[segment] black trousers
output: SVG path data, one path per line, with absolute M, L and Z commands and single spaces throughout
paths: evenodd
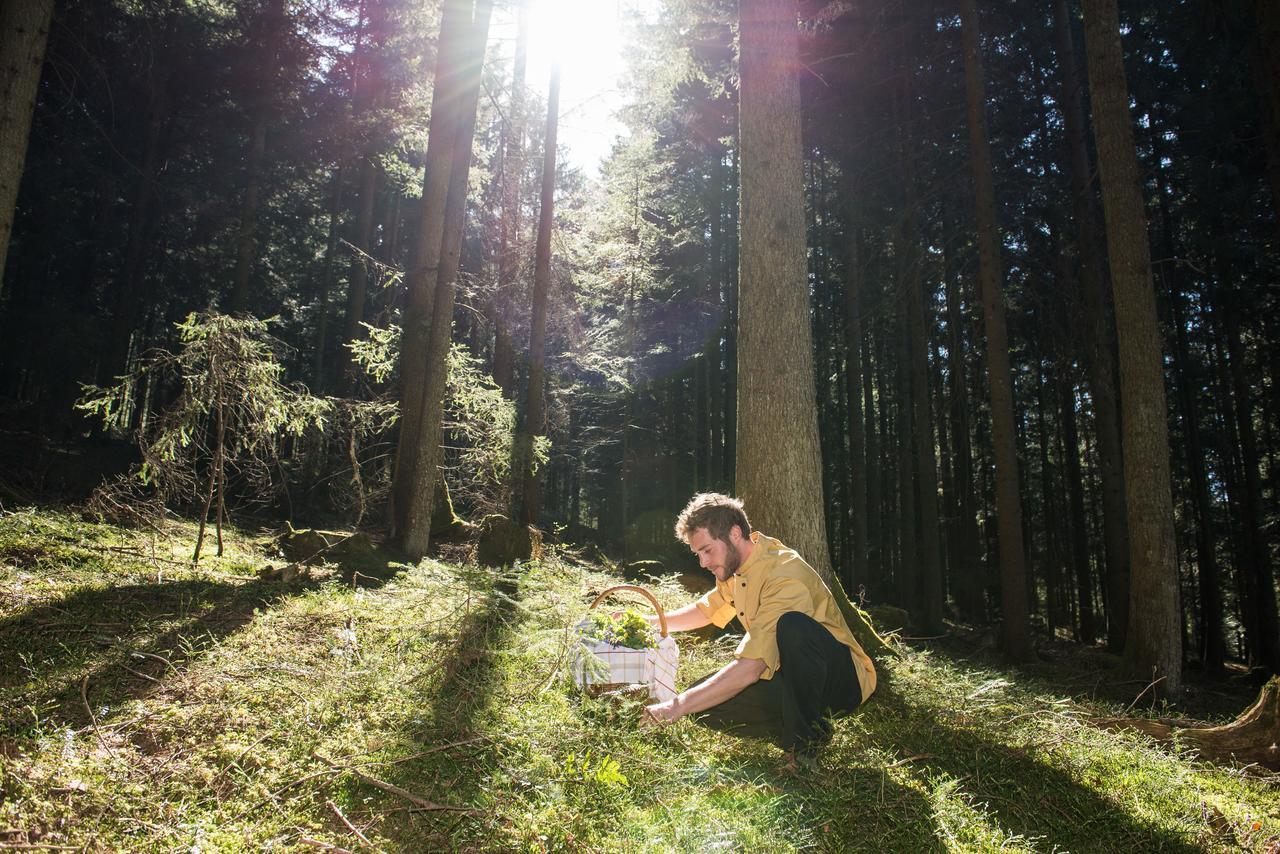
M 862 696 L 849 648 L 835 639 L 829 631 L 808 615 L 798 612 L 787 612 L 780 617 L 776 631 L 781 664 L 772 679 L 757 681 L 732 698 L 695 716 L 695 720 L 708 727 L 736 735 L 771 741 L 784 750 L 795 749 L 802 752 L 815 748 L 831 735 L 831 717 L 851 712 L 861 704 Z

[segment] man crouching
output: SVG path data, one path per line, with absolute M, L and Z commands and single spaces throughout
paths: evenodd
M 875 690 L 876 676 L 872 662 L 854 638 L 829 589 L 814 570 L 795 552 L 773 538 L 752 530 L 740 499 L 706 492 L 694 496 L 677 519 L 675 533 L 698 556 L 700 565 L 716 577 L 715 587 L 696 602 L 666 615 L 669 631 L 689 631 L 712 623 L 722 628 L 736 617 L 746 631 L 731 663 L 701 679 L 669 701 L 646 706 L 644 718 L 653 723 L 671 722 L 690 714 L 701 724 L 738 735 L 770 740 L 802 762 L 812 764 L 816 749 L 831 737 L 831 717 L 852 712 Z

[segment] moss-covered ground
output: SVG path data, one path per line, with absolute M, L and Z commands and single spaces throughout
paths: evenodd
M 883 666 L 887 683 L 857 715 L 841 721 L 818 769 L 788 775 L 776 748 L 711 734 L 686 721 L 662 730 L 637 728 L 638 702 L 586 698 L 565 680 L 566 627 L 582 617 L 592 594 L 621 579 L 557 553 L 504 574 L 431 560 L 351 582 L 323 567 L 286 585 L 258 581 L 257 571 L 271 562 L 270 536 L 231 531 L 226 554 L 189 565 L 194 527 L 170 522 L 162 532 L 120 529 L 57 512 L 26 510 L 0 516 L 0 848 L 105 851 L 372 850 L 399 851 L 1274 851 L 1280 834 L 1280 789 L 1265 774 L 1209 764 L 1139 736 L 1100 731 L 1088 719 L 1119 710 L 1089 698 L 1089 674 L 1048 665 L 1015 672 L 978 658 L 915 647 Z M 717 667 L 733 650 L 731 637 L 682 637 L 682 676 L 687 679 Z M 652 587 L 669 607 L 687 602 L 690 594 L 672 580 Z

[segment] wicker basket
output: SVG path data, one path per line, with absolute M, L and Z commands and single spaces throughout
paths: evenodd
M 675 695 L 675 678 L 678 661 L 678 647 L 669 634 L 665 612 L 658 600 L 646 589 L 633 585 L 619 585 L 603 590 L 589 606 L 593 609 L 614 593 L 625 591 L 635 592 L 646 598 L 653 607 L 659 618 L 659 642 L 657 648 L 637 650 L 597 641 L 583 634 L 577 649 L 578 655 L 573 668 L 575 683 L 593 694 L 612 692 L 647 692 L 651 698 L 662 700 L 669 699 Z M 601 663 L 592 665 L 589 661 L 591 656 Z M 587 626 L 584 622 L 579 626 L 580 632 Z

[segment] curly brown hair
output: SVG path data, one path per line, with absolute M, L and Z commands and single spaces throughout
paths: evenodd
M 675 522 L 675 536 L 686 544 L 698 529 L 705 528 L 712 537 L 728 543 L 730 531 L 735 525 L 739 527 L 743 537 L 748 537 L 752 531 L 742 500 L 718 493 L 701 493 L 693 496 Z

